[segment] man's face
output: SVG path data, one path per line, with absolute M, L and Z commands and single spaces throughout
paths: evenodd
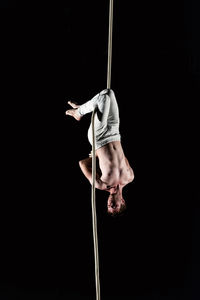
M 119 195 L 115 194 L 114 195 L 110 195 L 107 202 L 107 209 L 109 214 L 114 215 L 119 213 L 121 208 L 121 206 L 124 200 L 119 197 Z

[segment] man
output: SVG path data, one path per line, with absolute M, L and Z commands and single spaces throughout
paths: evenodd
M 78 105 L 70 101 L 67 103 L 73 108 L 66 111 L 66 115 L 69 115 L 73 117 L 78 121 L 86 114 L 91 112 L 97 107 L 97 112 L 95 116 L 95 131 L 96 139 L 95 148 L 97 161 L 96 180 L 95 187 L 101 190 L 108 191 L 110 194 L 108 198 L 107 205 L 108 213 L 113 216 L 122 212 L 126 207 L 125 201 L 122 195 L 122 190 L 124 186 L 133 181 L 134 175 L 132 168 L 131 168 L 127 159 L 124 154 L 120 140 L 121 138 L 119 131 L 119 112 L 117 103 L 114 92 L 110 89 L 105 89 L 89 101 L 82 105 Z M 92 158 L 90 157 L 78 162 L 83 173 L 92 185 Z M 88 136 L 89 141 L 92 145 L 92 124 L 89 125 Z

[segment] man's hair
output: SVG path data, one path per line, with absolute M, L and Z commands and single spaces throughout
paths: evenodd
M 112 214 L 109 210 L 108 212 L 108 215 L 114 217 L 119 217 L 123 216 L 127 208 L 126 203 L 124 202 L 120 204 L 122 205 L 121 206 L 119 211 L 112 212 Z

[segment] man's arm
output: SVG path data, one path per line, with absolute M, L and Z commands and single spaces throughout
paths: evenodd
M 92 158 L 90 157 L 83 160 L 79 161 L 79 165 L 83 173 L 88 180 L 89 180 L 90 184 L 92 184 Z M 96 174 L 96 179 L 95 186 L 97 189 L 104 190 L 107 188 L 106 184 L 102 182 L 100 178 L 101 178 L 100 171 L 97 167 Z

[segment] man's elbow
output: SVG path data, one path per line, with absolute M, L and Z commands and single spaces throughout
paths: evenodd
M 81 165 L 81 166 L 86 164 L 86 159 L 81 160 L 79 161 L 79 165 Z
M 133 182 L 134 178 L 135 178 L 134 173 L 133 171 L 130 178 L 130 182 Z
M 83 164 L 83 160 L 80 160 L 79 162 L 79 166 L 82 170 Z

